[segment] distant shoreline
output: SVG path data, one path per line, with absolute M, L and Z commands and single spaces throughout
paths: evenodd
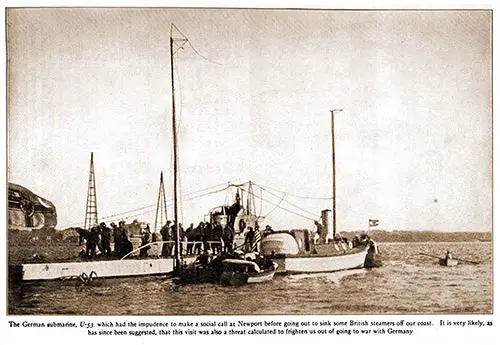
M 492 232 L 469 232 L 465 231 L 453 232 L 425 231 L 405 231 L 399 230 L 395 231 L 373 230 L 368 232 L 369 236 L 378 242 L 398 243 L 405 242 L 492 242 Z M 349 238 L 348 234 L 353 234 L 351 233 L 342 233 L 340 234 L 344 234 Z M 355 232 L 356 234 L 362 232 Z
M 32 262 L 35 256 L 42 257 L 44 261 L 53 262 L 77 260 L 79 252 L 85 247 L 78 245 L 78 237 L 76 231 L 68 229 L 63 231 L 53 230 L 41 231 L 23 231 L 9 230 L 8 243 L 8 260 L 9 264 L 16 264 Z M 373 230 L 368 232 L 369 236 L 373 238 L 377 243 L 413 243 L 478 242 L 492 242 L 492 232 L 447 232 L 425 231 L 395 231 Z M 355 236 L 362 233 L 364 231 L 357 231 L 353 232 L 340 232 L 341 235 L 347 237 L 350 241 Z M 140 244 L 140 239 L 133 238 L 135 249 Z

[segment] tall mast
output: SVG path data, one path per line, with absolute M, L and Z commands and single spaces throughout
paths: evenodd
M 96 190 L 95 177 L 93 157 L 93 152 L 91 152 L 90 168 L 88 184 L 88 189 L 86 207 L 85 222 L 84 229 L 90 230 L 94 226 L 98 225 L 97 201 L 96 200 Z
M 164 225 L 167 219 L 167 213 L 166 200 L 164 187 L 163 172 L 161 172 L 160 179 L 160 185 L 159 189 L 157 205 L 155 221 L 154 232 L 157 232 L 157 225 L 159 224 L 160 229 Z M 165 219 L 164 220 L 163 215 L 165 215 Z M 159 221 L 158 223 L 158 219 L 159 217 Z
M 173 48 L 173 43 L 174 41 L 172 35 L 173 23 L 171 27 L 170 38 L 170 55 L 171 77 L 172 105 L 172 120 L 173 142 L 174 170 L 173 168 L 174 176 L 173 188 L 174 190 L 174 213 L 175 235 L 175 247 L 174 251 L 175 257 L 175 267 L 178 268 L 180 267 L 180 246 L 178 214 L 178 157 L 177 129 L 176 126 L 175 99 L 174 71 L 174 62 L 173 57 L 174 53 Z
M 341 109 L 335 109 L 331 111 L 331 120 L 332 142 L 332 205 L 333 227 L 333 236 L 335 239 L 336 231 L 336 184 L 335 186 L 336 180 L 336 175 L 335 152 L 335 140 L 334 119 L 335 113 L 343 111 Z

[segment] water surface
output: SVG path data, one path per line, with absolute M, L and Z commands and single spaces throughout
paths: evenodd
M 9 314 L 31 314 L 120 315 L 215 315 L 312 314 L 413 314 L 432 313 L 457 314 L 492 313 L 493 298 L 492 283 L 491 242 L 454 243 L 380 243 L 384 266 L 376 269 L 361 269 L 323 274 L 278 276 L 268 283 L 236 287 L 226 287 L 212 284 L 184 286 L 177 286 L 171 278 L 159 277 L 101 279 L 88 286 L 77 287 L 75 282 L 42 282 L 9 287 Z M 474 261 L 484 261 L 478 265 L 460 264 L 455 267 L 441 267 L 435 259 L 418 254 L 422 253 L 443 256 L 448 248 L 457 258 Z

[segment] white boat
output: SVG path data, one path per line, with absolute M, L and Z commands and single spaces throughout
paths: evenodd
M 354 247 L 336 234 L 336 201 L 335 178 L 335 142 L 334 117 L 336 112 L 341 112 L 341 109 L 331 110 L 332 138 L 332 210 L 322 210 L 321 223 L 316 222 L 317 226 L 321 228 L 316 234 L 321 238 L 313 239 L 308 230 L 298 230 L 274 232 L 269 234 L 262 239 L 260 250 L 263 255 L 277 263 L 278 267 L 277 273 L 311 273 L 330 272 L 367 267 L 376 267 L 382 264 L 376 257 L 378 250 L 374 241 L 365 236 L 362 242 L 354 241 Z M 319 240 L 323 244 L 316 244 Z
M 253 261 L 238 259 L 226 259 L 222 262 L 224 269 L 220 281 L 222 284 L 229 285 L 240 285 L 248 283 L 262 283 L 272 280 L 279 265 L 273 262 L 267 267 L 262 269 Z
M 261 245 L 261 253 L 267 258 L 278 264 L 277 273 L 295 274 L 298 273 L 309 273 L 332 272 L 365 267 L 364 266 L 365 261 L 370 245 L 365 245 L 352 249 L 347 246 L 340 243 L 334 243 L 315 245 L 308 240 L 308 230 L 295 230 L 291 231 L 282 231 L 270 234 L 263 238 Z
M 458 260 L 456 260 L 449 258 L 440 258 L 439 260 L 439 264 L 442 266 L 456 266 L 458 264 Z
M 111 260 L 76 262 L 43 263 L 33 264 L 22 264 L 21 280 L 26 281 L 55 280 L 94 276 L 98 278 L 108 278 L 150 276 L 155 275 L 162 275 L 170 273 L 174 270 L 174 258 L 153 258 L 149 259 Z M 194 261 L 194 257 L 184 259 L 188 262 Z

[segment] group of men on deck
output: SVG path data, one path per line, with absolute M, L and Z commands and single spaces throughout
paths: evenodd
M 82 245 L 83 240 L 85 240 L 86 249 L 81 255 L 89 258 L 94 258 L 98 248 L 102 255 L 108 257 L 113 256 L 118 257 L 122 257 L 134 249 L 131 242 L 130 242 L 127 230 L 124 221 L 120 221 L 118 227 L 115 223 L 111 223 L 111 229 L 103 222 L 93 227 L 89 230 L 78 228 L 76 230 L 79 235 L 79 245 Z M 111 240 L 113 240 L 114 246 L 114 251 L 111 250 Z
M 211 224 L 210 222 L 202 221 L 195 228 L 193 223 L 186 229 L 183 228 L 182 224 L 179 224 L 180 252 L 189 255 L 199 255 L 203 252 L 209 251 L 213 254 L 218 254 L 222 252 L 231 252 L 236 248 L 233 248 L 234 230 L 230 223 L 223 226 L 219 224 Z M 173 255 L 173 250 L 177 233 L 175 225 L 169 220 L 162 228 L 160 232 L 163 243 L 161 256 L 165 257 L 169 257 Z M 249 227 L 245 238 L 244 251 L 252 251 L 255 247 L 255 243 L 260 237 L 255 234 L 258 232 L 258 224 L 255 228 Z M 267 225 L 267 231 L 271 228 Z
M 359 236 L 357 236 L 351 241 L 346 237 L 336 233 L 333 238 L 328 238 L 329 234 L 327 229 L 324 225 L 317 221 L 315 221 L 315 231 L 311 234 L 312 242 L 315 244 L 322 244 L 333 243 L 337 245 L 344 250 L 360 245 L 365 245 L 368 240 L 368 236 L 364 233 Z
M 209 251 L 213 254 L 218 254 L 222 252 L 231 252 L 235 249 L 233 244 L 234 236 L 233 228 L 230 223 L 224 226 L 205 221 L 201 221 L 195 228 L 193 223 L 186 229 L 179 223 L 180 253 L 188 255 L 199 255 L 203 252 Z M 80 255 L 91 259 L 95 257 L 98 248 L 103 257 L 123 257 L 134 250 L 124 221 L 120 221 L 117 226 L 114 222 L 110 224 L 111 228 L 103 222 L 89 230 L 79 228 L 75 229 L 79 235 L 79 246 L 85 240 L 86 248 Z M 169 220 L 161 229 L 159 234 L 151 231 L 148 224 L 141 232 L 140 257 L 148 257 L 148 252 L 151 243 L 162 241 L 161 257 L 170 257 L 174 255 L 173 251 L 177 232 L 175 225 Z M 257 243 L 261 237 L 257 223 L 254 227 L 248 227 L 242 249 L 246 252 L 254 251 Z M 272 232 L 271 226 L 267 226 L 263 233 Z M 111 250 L 111 241 L 114 245 Z

